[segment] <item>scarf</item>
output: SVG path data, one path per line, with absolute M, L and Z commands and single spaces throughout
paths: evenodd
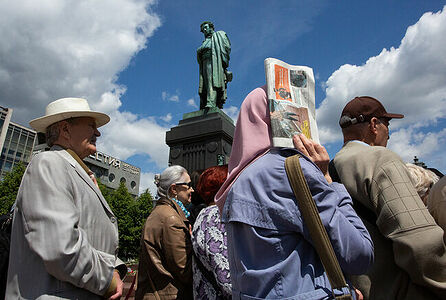
M 271 140 L 270 115 L 267 101 L 266 86 L 255 89 L 247 95 L 241 106 L 235 130 L 231 154 L 228 166 L 228 177 L 218 192 L 215 197 L 215 202 L 221 212 L 222 212 L 227 195 L 233 184 L 244 169 L 256 160 L 268 152 L 272 145 Z
M 184 214 L 185 214 L 185 215 L 187 219 L 190 215 L 190 212 L 185 208 L 184 204 L 175 197 L 173 198 L 172 198 L 180 207 Z

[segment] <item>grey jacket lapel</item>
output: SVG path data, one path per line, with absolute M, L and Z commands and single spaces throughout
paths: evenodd
M 105 209 L 109 212 L 108 213 L 114 216 L 114 214 L 101 192 L 88 175 L 83 169 L 69 153 L 61 148 L 59 149 L 62 150 L 57 152 L 64 158 L 72 165 L 76 172 L 81 178 L 96 194 L 100 200 Z

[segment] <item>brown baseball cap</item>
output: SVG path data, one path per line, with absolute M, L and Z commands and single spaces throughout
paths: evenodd
M 373 117 L 380 118 L 389 118 L 387 119 L 397 118 L 399 119 L 405 116 L 401 114 L 387 113 L 383 105 L 376 99 L 372 97 L 366 96 L 359 96 L 361 97 L 356 97 L 346 104 L 342 112 L 341 117 L 339 121 L 340 128 L 345 128 L 356 123 L 367 122 Z

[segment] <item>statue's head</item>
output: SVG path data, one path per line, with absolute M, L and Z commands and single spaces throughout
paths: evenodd
M 205 36 L 213 32 L 214 31 L 214 27 L 213 23 L 209 21 L 204 21 L 200 26 L 200 30 Z

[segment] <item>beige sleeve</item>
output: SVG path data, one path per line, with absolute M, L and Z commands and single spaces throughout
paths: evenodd
M 369 193 L 377 207 L 377 224 L 381 233 L 393 242 L 394 257 L 396 264 L 407 272 L 414 283 L 419 285 L 424 286 L 443 299 L 446 299 L 446 249 L 443 239 L 443 231 L 436 224 L 416 192 L 411 182 L 406 168 L 400 159 L 388 160 L 375 170 Z
M 432 215 L 439 226 L 446 232 L 446 176 L 445 176 L 433 186 L 429 193 L 427 201 L 427 206 L 429 211 Z

